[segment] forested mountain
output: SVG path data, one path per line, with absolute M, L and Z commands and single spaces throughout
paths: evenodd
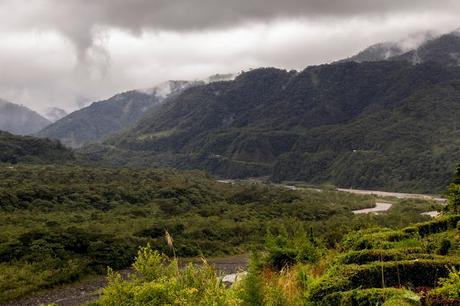
M 213 83 L 189 89 L 145 118 L 127 133 L 109 140 L 104 145 L 85 148 L 88 158 L 124 165 L 171 166 L 183 169 L 201 168 L 226 177 L 240 177 L 270 175 L 273 180 L 301 180 L 316 183 L 330 182 L 342 186 L 352 187 L 428 191 L 444 188 L 451 177 L 451 170 L 460 157 L 459 147 L 460 135 L 457 122 L 460 117 L 460 69 L 429 63 L 414 65 L 403 60 L 359 63 L 352 62 L 310 67 L 299 73 L 270 68 L 254 70 L 240 75 L 233 81 Z
M 154 106 L 161 103 L 165 98 L 171 95 L 177 94 L 185 88 L 193 84 L 193 82 L 183 81 L 170 81 L 150 89 L 130 91 L 116 95 L 107 100 L 97 102 L 93 103 L 89 106 L 74 112 L 51 125 L 38 133 L 37 136 L 60 140 L 64 144 L 71 147 L 79 147 L 90 142 L 100 140 L 113 133 L 126 129 L 134 124 Z
M 21 135 L 26 135 L 35 133 L 52 123 L 37 113 L 33 111 L 26 107 L 22 106 L 0 99 L 0 130 L 6 131 L 14 134 Z
M 29 136 L 18 136 L 5 132 L 0 131 L 0 163 L 11 163 L 13 164 L 21 162 L 32 163 L 59 163 L 74 160 L 74 155 L 72 151 L 66 148 L 58 142 L 45 139 L 40 139 Z

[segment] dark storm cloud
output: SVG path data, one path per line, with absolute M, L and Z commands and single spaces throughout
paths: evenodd
M 435 0 L 229 0 L 225 1 L 211 0 L 115 0 L 49 0 L 42 3 L 49 6 L 49 15 L 57 15 L 53 19 L 59 23 L 67 23 L 71 16 L 78 17 L 86 23 L 77 23 L 84 28 L 88 28 L 96 24 L 104 24 L 122 27 L 136 31 L 147 27 L 154 28 L 180 30 L 202 29 L 211 27 L 230 26 L 240 22 L 251 21 L 262 21 L 280 17 L 304 17 L 309 18 L 332 17 L 350 17 L 364 15 L 384 14 L 394 12 L 405 12 L 443 10 L 451 9 L 453 4 L 458 7 L 458 1 L 448 0 L 443 1 Z M 64 10 L 66 14 L 62 14 Z
M 0 97 L 38 109 L 48 106 L 55 106 L 67 109 L 129 89 L 147 87 L 171 79 L 200 79 L 216 73 L 226 73 L 264 66 L 273 66 L 289 69 L 301 69 L 308 65 L 329 62 L 349 56 L 374 43 L 385 41 L 404 41 L 405 45 L 412 46 L 420 43 L 419 35 L 406 40 L 409 35 L 433 30 L 436 34 L 451 31 L 459 26 L 460 1 L 454 0 L 241 0 L 0 0 L 0 70 L 7 73 L 0 74 Z
M 263 22 L 281 18 L 305 18 L 310 19 L 333 18 L 347 18 L 361 16 L 383 15 L 395 12 L 399 13 L 421 11 L 431 12 L 452 9 L 453 6 L 459 8 L 458 0 L 447 0 L 443 1 L 435 0 L 228 0 L 224 1 L 214 0 L 68 0 L 29 0 L 25 5 L 35 4 L 35 11 L 28 16 L 27 20 L 23 20 L 23 25 L 30 26 L 41 26 L 50 27 L 61 32 L 72 40 L 78 48 L 79 56 L 83 59 L 85 51 L 93 44 L 93 38 L 97 26 L 105 26 L 121 28 L 135 33 L 139 33 L 144 30 L 160 30 L 191 31 L 235 26 L 241 23 L 250 22 Z M 17 0 L 2 0 L 3 3 L 17 3 Z

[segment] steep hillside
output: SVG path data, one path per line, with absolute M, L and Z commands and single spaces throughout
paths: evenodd
M 107 100 L 96 102 L 87 107 L 72 113 L 39 132 L 36 136 L 59 140 L 64 144 L 71 147 L 80 147 L 90 142 L 101 140 L 110 134 L 118 132 L 129 127 L 134 124 L 154 106 L 160 103 L 167 97 L 178 93 L 193 83 L 182 81 L 171 81 L 153 88 L 144 90 L 136 90 L 130 91 L 116 95 Z
M 329 181 L 342 186 L 352 187 L 411 190 L 430 192 L 430 184 L 433 190 L 442 191 L 442 187 L 448 183 L 451 176 L 451 170 L 460 156 L 458 149 L 460 132 L 457 121 L 460 116 L 460 80 L 429 86 L 425 89 L 416 91 L 395 107 L 362 116 L 350 123 L 316 128 L 309 131 L 300 137 L 295 147 L 291 152 L 280 157 L 273 173 L 275 180 L 295 179 L 318 182 Z
M 114 137 L 101 146 L 88 147 L 84 150 L 91 159 L 124 165 L 169 166 L 180 168 L 201 168 L 226 177 L 237 177 L 269 175 L 275 180 L 302 180 L 315 183 L 329 182 L 343 186 L 423 191 L 430 192 L 443 188 L 449 180 L 454 163 L 460 159 L 457 120 L 460 116 L 460 70 L 430 63 L 415 65 L 401 61 L 382 61 L 384 62 L 346 63 L 310 67 L 299 73 L 273 69 L 258 69 L 238 76 L 234 81 L 214 83 L 189 89 L 144 119 L 132 129 L 120 137 Z
M 14 134 L 21 135 L 27 135 L 35 133 L 52 123 L 37 113 L 31 110 L 26 107 L 22 106 L 0 99 L 0 130 L 6 131 Z
M 34 163 L 52 163 L 68 161 L 72 161 L 74 158 L 73 152 L 66 148 L 61 144 L 59 142 L 35 138 L 28 136 L 16 136 L 9 133 L 3 132 L 0 131 L 0 163 L 12 163 L 14 164 L 19 162 Z

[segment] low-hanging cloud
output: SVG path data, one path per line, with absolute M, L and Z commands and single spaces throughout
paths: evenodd
M 307 18 L 311 19 L 332 18 L 350 18 L 364 16 L 382 16 L 393 13 L 438 12 L 457 10 L 460 8 L 459 0 L 384 0 L 265 0 L 233 0 L 229 1 L 209 0 L 66 0 L 30 0 L 26 1 L 8 0 L 0 0 L 0 17 L 2 21 L 16 26 L 54 29 L 66 35 L 76 46 L 79 60 L 84 61 L 87 50 L 94 44 L 94 39 L 98 27 L 115 27 L 137 33 L 150 29 L 157 30 L 194 31 L 234 26 L 238 24 L 252 22 L 266 22 L 274 19 L 291 18 Z M 27 11 L 27 18 L 17 18 L 23 11 Z
M 208 74 L 232 72 L 260 66 L 275 66 L 291 69 L 299 69 L 307 65 L 327 62 L 345 57 L 372 43 L 390 40 L 399 40 L 409 34 L 432 30 L 437 33 L 446 32 L 459 26 L 457 19 L 460 12 L 460 2 L 456 0 L 285 0 L 60 0 L 0 0 L 0 70 L 9 73 L 0 74 L 0 96 L 36 108 L 52 105 L 67 108 L 131 88 L 150 86 L 170 78 L 188 79 L 199 78 Z

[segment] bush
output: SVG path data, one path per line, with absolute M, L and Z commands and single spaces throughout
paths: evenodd
M 339 257 L 338 260 L 340 263 L 347 264 L 363 264 L 380 261 L 394 261 L 408 259 L 413 259 L 426 257 L 431 259 L 435 256 L 427 254 L 419 254 L 423 252 L 423 248 L 415 247 L 414 248 L 394 249 L 368 249 L 357 251 L 350 251 Z
M 440 297 L 450 299 L 460 299 L 460 274 L 459 270 L 455 268 L 451 268 L 447 277 L 439 279 L 439 286 L 431 291 L 430 290 L 429 299 L 439 299 Z
M 319 302 L 328 295 L 335 292 L 346 291 L 356 288 L 382 288 L 384 285 L 388 287 L 396 287 L 405 286 L 410 288 L 415 287 L 434 287 L 439 278 L 448 276 L 449 271 L 447 267 L 451 266 L 460 267 L 460 262 L 458 259 L 452 260 L 445 259 L 443 260 L 418 260 L 376 263 L 373 263 L 359 266 L 355 265 L 338 266 L 329 270 L 327 274 L 310 290 L 310 297 L 312 301 Z M 382 267 L 383 269 L 383 278 L 384 284 L 382 284 Z
M 258 253 L 252 253 L 247 275 L 244 278 L 242 282 L 238 292 L 238 296 L 244 306 L 255 306 L 262 305 L 263 303 L 264 296 L 262 279 L 260 274 L 262 267 Z
M 317 247 L 315 244 L 315 240 L 312 234 L 307 235 L 305 231 L 302 227 L 299 226 L 294 229 L 294 233 L 290 236 L 285 228 L 280 228 L 280 233 L 276 236 L 270 233 L 267 234 L 266 239 L 266 249 L 267 253 L 264 259 L 266 264 L 278 270 L 294 265 L 295 263 L 310 262 L 315 262 L 319 254 Z
M 442 255 L 447 255 L 449 250 L 450 249 L 452 245 L 450 240 L 446 239 L 444 239 L 441 241 L 441 245 L 439 249 L 439 254 Z
M 365 230 L 353 232 L 345 236 L 341 243 L 342 249 L 347 250 L 360 250 L 376 248 L 390 248 L 392 245 L 392 243 L 398 242 L 409 239 L 415 238 L 417 234 L 413 232 L 408 232 L 393 230 L 386 228 L 374 228 Z
M 125 305 L 185 305 L 236 305 L 238 300 L 233 290 L 227 290 L 216 274 L 213 268 L 204 261 L 202 266 L 196 266 L 190 263 L 185 269 L 179 269 L 175 259 L 172 260 L 147 246 L 139 250 L 137 258 L 133 266 L 137 273 L 133 274 L 129 280 L 123 280 L 121 275 L 110 270 L 108 275 L 109 283 L 107 287 L 103 290 L 101 297 L 96 303 L 96 305 L 112 306 Z
M 416 224 L 415 227 L 418 231 L 418 233 L 422 238 L 428 235 L 446 231 L 452 228 L 456 228 L 458 223 L 460 220 L 460 215 L 454 215 L 446 217 L 437 219 L 432 221 Z M 412 228 L 407 229 L 403 229 L 403 233 L 408 230 L 412 230 Z
M 358 289 L 342 292 L 338 292 L 328 295 L 322 300 L 321 305 L 334 305 L 349 306 L 382 305 L 382 304 L 387 305 L 392 301 L 396 300 L 401 303 L 393 305 L 404 305 L 403 303 L 407 303 L 406 305 L 421 305 L 418 296 L 410 291 L 402 289 L 390 288 L 379 289 L 373 288 L 371 289 Z M 388 301 L 388 304 L 384 303 Z

